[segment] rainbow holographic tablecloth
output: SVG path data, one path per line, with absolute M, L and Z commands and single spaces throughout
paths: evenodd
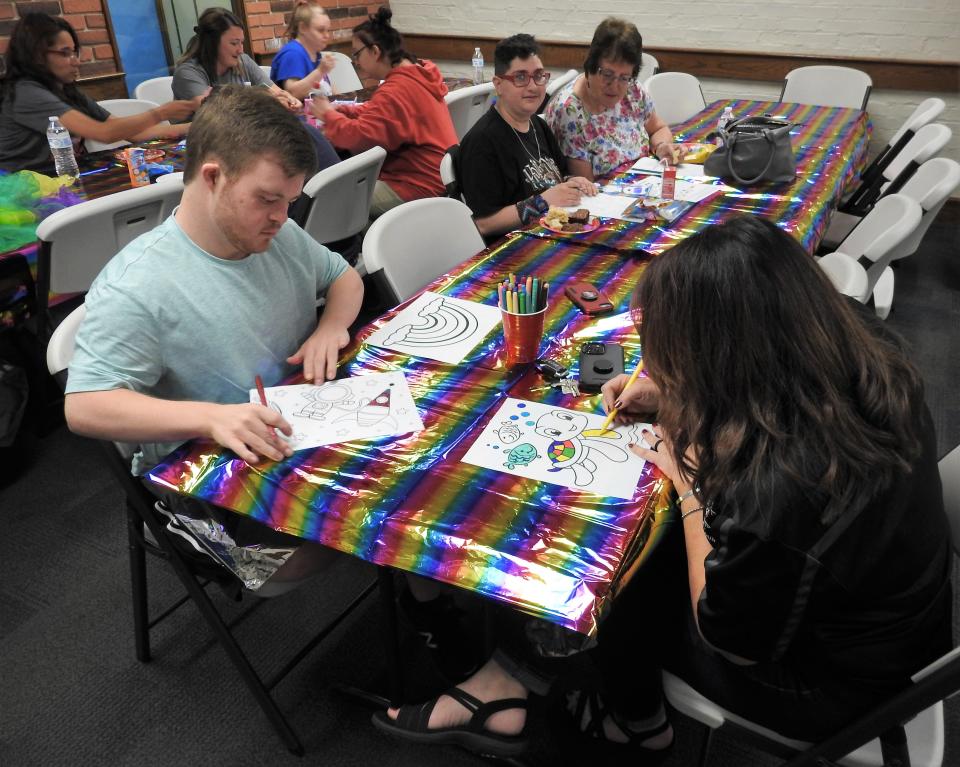
M 826 107 L 751 100 L 715 101 L 689 120 L 673 126 L 675 140 L 688 143 L 706 143 L 716 131 L 717 122 L 725 107 L 730 106 L 735 116 L 770 115 L 792 121 L 791 140 L 795 155 L 797 175 L 793 182 L 776 184 L 767 183 L 721 193 L 697 204 L 672 224 L 656 223 L 639 224 L 618 219 L 602 219 L 603 224 L 591 233 L 559 234 L 539 225 L 529 231 L 542 238 L 566 238 L 573 242 L 629 252 L 643 251 L 655 255 L 712 224 L 724 221 L 737 214 L 760 215 L 772 221 L 797 239 L 809 253 L 813 253 L 825 233 L 830 216 L 844 194 L 857 179 L 866 162 L 871 128 L 867 113 L 857 109 Z M 626 165 L 613 178 L 629 181 L 631 176 Z
M 531 366 L 509 367 L 504 357 L 501 328 L 494 329 L 458 366 L 436 363 L 363 343 L 397 314 L 401 305 L 361 331 L 341 357 L 342 375 L 403 371 L 425 426 L 420 433 L 300 451 L 284 462 L 251 466 L 212 444 L 188 442 L 149 474 L 151 479 L 169 489 L 198 497 L 256 519 L 275 529 L 318 542 L 378 564 L 395 567 L 481 593 L 584 634 L 592 634 L 608 602 L 654 548 L 671 515 L 670 484 L 648 466 L 631 500 L 583 493 L 463 463 L 461 458 L 506 397 L 600 413 L 599 396 L 573 396 L 549 385 Z M 698 116 L 675 128 L 679 140 L 702 141 L 714 128 L 724 105 L 732 105 L 736 114 L 773 113 L 798 123 L 793 139 L 799 174 L 792 184 L 726 193 L 699 203 L 670 228 L 609 219 L 594 233 L 559 235 L 538 226 L 513 233 L 425 288 L 440 294 L 495 305 L 497 284 L 510 273 L 539 275 L 552 284 L 541 353 L 576 372 L 578 349 L 587 340 L 622 343 L 631 369 L 641 352 L 628 307 L 632 290 L 650 258 L 705 227 L 739 213 L 761 214 L 774 220 L 812 251 L 826 226 L 829 211 L 863 166 L 870 129 L 862 111 L 749 101 L 713 103 Z M 615 307 L 614 314 L 588 318 L 563 297 L 563 286 L 574 280 L 601 285 Z
M 417 434 L 329 446 L 299 452 L 286 461 L 252 466 L 208 443 L 190 442 L 150 473 L 151 479 L 169 489 L 199 497 L 255 519 L 275 529 L 313 540 L 375 563 L 417 573 L 487 595 L 582 633 L 592 633 L 622 569 L 653 543 L 670 507 L 669 485 L 648 465 L 631 500 L 587 494 L 462 463 L 460 458 L 507 395 L 599 413 L 599 395 L 575 397 L 551 387 L 529 366 L 509 368 L 501 356 L 502 332 L 498 326 L 461 366 L 447 365 L 364 344 L 364 340 L 396 315 L 402 305 L 364 329 L 345 352 L 341 362 L 343 374 L 403 371 L 426 428 Z M 496 303 L 496 282 L 509 271 L 540 273 L 558 286 L 575 277 L 608 285 L 619 312 L 597 320 L 584 318 L 556 287 L 551 293 L 543 353 L 575 367 L 577 349 L 584 340 L 599 339 L 622 342 L 630 365 L 637 364 L 638 340 L 630 318 L 629 295 L 646 262 L 613 252 L 517 233 L 461 265 L 456 274 L 437 279 L 428 290 L 469 300 Z

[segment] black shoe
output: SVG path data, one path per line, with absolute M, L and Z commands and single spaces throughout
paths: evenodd
M 427 602 L 418 602 L 408 591 L 404 591 L 398 600 L 401 612 L 408 620 L 424 642 L 442 673 L 450 680 L 460 682 L 478 669 L 480 664 L 479 644 L 475 638 L 476 632 L 470 632 L 464 622 L 465 612 L 455 605 L 451 597 L 443 595 Z

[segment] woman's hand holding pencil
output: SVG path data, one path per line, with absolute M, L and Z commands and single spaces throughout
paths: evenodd
M 603 428 L 608 428 L 612 420 L 619 424 L 637 421 L 641 415 L 649 415 L 655 413 L 659 405 L 659 392 L 655 384 L 648 377 L 638 377 L 638 370 L 634 376 L 620 375 L 605 383 L 601 388 L 602 404 L 608 417 Z

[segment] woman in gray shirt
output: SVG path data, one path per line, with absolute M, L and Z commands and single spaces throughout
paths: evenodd
M 66 20 L 41 13 L 31 13 L 23 16 L 14 28 L 5 57 L 5 72 L 0 88 L 0 169 L 11 171 L 44 167 L 52 162 L 45 134 L 50 116 L 56 116 L 72 135 L 78 155 L 84 152 L 83 139 L 92 139 L 104 143 L 126 140 L 134 142 L 155 138 L 173 138 L 186 134 L 190 124 L 170 125 L 165 121 L 184 121 L 198 108 L 199 100 L 170 102 L 134 116 L 114 117 L 78 88 L 80 46 L 76 32 Z

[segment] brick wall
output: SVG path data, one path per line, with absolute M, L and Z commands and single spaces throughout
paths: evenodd
M 270 42 L 283 38 L 295 0 L 244 0 L 248 30 L 252 45 L 253 53 L 261 56 L 274 52 Z M 324 8 L 330 18 L 334 41 L 348 39 L 352 28 L 362 21 L 365 16 L 375 12 L 380 5 L 389 5 L 388 0 L 371 4 L 354 2 L 350 0 L 311 0 L 315 4 Z
M 105 0 L 19 0 L 15 2 L 8 0 L 0 0 L 0 53 L 5 53 L 12 29 L 23 14 L 31 12 L 42 12 L 66 18 L 76 30 L 82 47 L 81 62 L 81 78 L 117 72 L 118 68 L 104 12 Z

